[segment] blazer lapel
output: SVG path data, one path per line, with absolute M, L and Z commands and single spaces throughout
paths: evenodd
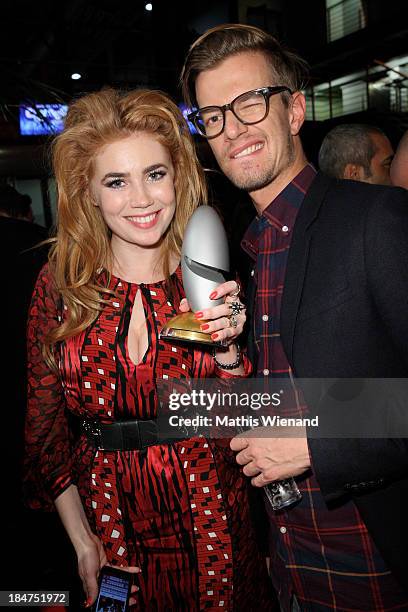
M 301 298 L 310 245 L 311 233 L 310 227 L 318 215 L 326 193 L 333 180 L 318 172 L 318 174 L 307 192 L 296 219 L 292 240 L 289 252 L 282 299 L 280 326 L 281 338 L 289 363 L 293 370 L 293 345 L 297 315 Z

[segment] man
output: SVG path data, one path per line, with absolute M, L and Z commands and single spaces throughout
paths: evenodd
M 183 68 L 182 81 L 186 103 L 197 108 L 193 120 L 203 136 L 207 137 L 221 169 L 235 185 L 249 192 L 258 215 L 247 231 L 242 244 L 253 260 L 254 301 L 248 305 L 252 314 L 250 343 L 257 377 L 296 376 L 305 378 L 406 377 L 408 372 L 408 199 L 402 190 L 344 181 L 335 181 L 317 173 L 306 161 L 299 134 L 305 115 L 305 98 L 301 92 L 304 62 L 263 31 L 246 25 L 222 25 L 208 31 L 192 45 Z M 268 508 L 270 523 L 271 574 L 283 610 L 375 610 L 408 609 L 408 596 L 401 585 L 406 585 L 406 551 L 408 547 L 405 504 L 408 500 L 408 453 L 404 440 L 307 439 L 305 434 L 298 438 L 235 438 L 230 444 L 245 472 L 257 487 L 291 476 L 297 476 L 303 499 L 295 506 L 275 514 Z
M 393 185 L 402 187 L 408 190 L 408 131 L 406 131 L 399 142 L 396 153 L 391 164 L 391 181 Z
M 346 124 L 337 126 L 327 133 L 323 141 L 319 153 L 319 164 L 320 170 L 330 177 L 341 179 L 348 179 L 380 185 L 390 185 L 390 168 L 393 157 L 393 150 L 390 142 L 386 135 L 377 127 L 363 124 Z

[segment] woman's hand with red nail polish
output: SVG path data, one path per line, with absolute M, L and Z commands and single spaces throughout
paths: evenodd
M 205 322 L 205 326 L 201 325 L 201 330 L 212 335 L 214 341 L 221 342 L 228 344 L 234 343 L 237 337 L 242 333 L 244 324 L 246 320 L 245 309 L 240 301 L 238 293 L 239 287 L 237 281 L 228 281 L 218 286 L 209 296 L 211 299 L 220 298 L 224 298 L 224 303 L 196 312 L 195 315 L 198 320 Z M 239 311 L 232 315 L 232 302 L 235 302 L 235 309 L 239 304 Z
M 235 281 L 227 281 L 218 286 L 210 295 L 210 299 L 224 298 L 224 303 L 195 312 L 195 318 L 199 321 L 205 323 L 199 327 L 204 332 L 212 335 L 214 341 L 230 344 L 234 343 L 237 337 L 242 333 L 244 324 L 246 320 L 245 309 L 243 308 L 236 314 L 232 315 L 231 301 L 242 305 L 239 299 L 239 284 Z M 190 306 L 187 299 L 183 298 L 180 303 L 179 310 L 184 313 L 190 311 Z

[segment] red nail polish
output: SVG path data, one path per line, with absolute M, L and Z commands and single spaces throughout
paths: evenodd
M 203 312 L 199 311 L 195 313 L 195 317 L 199 319 L 203 317 Z
M 214 341 L 215 340 L 218 338 L 218 333 L 215 333 L 211 335 L 211 337 Z
M 200 327 L 202 331 L 206 331 L 209 327 L 209 324 L 202 324 Z
M 218 292 L 214 291 L 210 294 L 209 298 L 211 299 L 215 299 L 217 297 L 217 293 Z

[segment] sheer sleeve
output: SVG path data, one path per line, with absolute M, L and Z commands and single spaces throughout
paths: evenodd
M 41 271 L 36 283 L 29 311 L 27 335 L 28 361 L 28 400 L 25 428 L 24 495 L 27 504 L 32 508 L 40 508 L 46 510 L 54 510 L 54 501 L 71 483 L 71 457 L 68 425 L 65 410 L 65 400 L 60 376 L 48 366 L 42 354 L 42 346 L 45 336 L 51 329 L 59 324 L 59 299 L 46 264 Z

